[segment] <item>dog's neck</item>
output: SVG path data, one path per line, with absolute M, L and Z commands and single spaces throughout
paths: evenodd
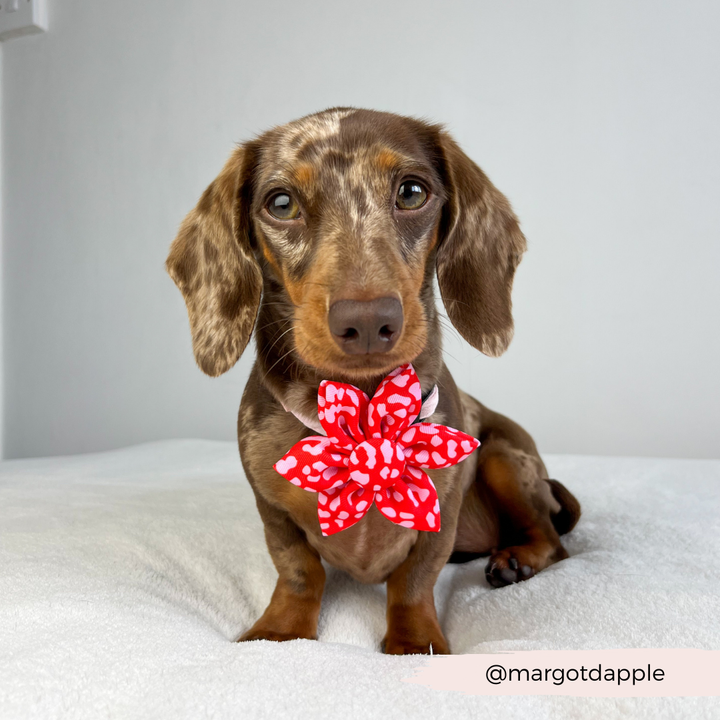
M 257 363 L 261 381 L 279 403 L 305 425 L 317 431 L 317 406 L 318 388 L 323 379 L 355 385 L 371 398 L 387 373 L 382 373 L 376 377 L 357 379 L 336 374 L 325 373 L 301 362 L 295 362 L 290 375 L 284 376 L 274 368 L 268 365 L 268 361 L 258 356 Z M 441 364 L 441 348 L 437 347 L 432 351 L 424 350 L 412 363 L 420 381 L 424 400 L 431 397 L 433 390 L 437 388 Z M 437 400 L 433 397 L 433 409 Z

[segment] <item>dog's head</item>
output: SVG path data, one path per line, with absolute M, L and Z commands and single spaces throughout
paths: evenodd
M 377 376 L 418 357 L 436 330 L 432 294 L 434 270 L 450 320 L 469 343 L 487 355 L 502 355 L 512 338 L 511 289 L 514 273 L 526 245 L 508 201 L 440 126 L 392 114 L 338 107 L 280 126 L 239 147 L 184 221 L 170 251 L 166 267 L 186 299 L 195 355 L 201 370 L 216 377 L 236 364 L 250 337 L 261 305 L 277 308 L 268 316 L 277 327 L 258 329 L 284 339 L 299 360 L 325 373 L 358 378 Z

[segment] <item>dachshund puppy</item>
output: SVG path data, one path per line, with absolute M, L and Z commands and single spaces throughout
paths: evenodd
M 167 261 L 167 269 L 186 300 L 196 362 L 209 376 L 218 376 L 234 366 L 254 331 L 258 354 L 238 412 L 238 438 L 242 462 L 264 524 L 267 545 L 279 577 L 268 608 L 240 640 L 315 638 L 325 578 L 322 559 L 364 583 L 387 583 L 387 629 L 382 650 L 394 654 L 450 652 L 435 611 L 433 588 L 443 565 L 450 560 L 490 555 L 485 577 L 495 588 L 524 580 L 568 555 L 558 537 L 572 528 L 580 516 L 579 502 L 558 481 L 550 480 L 532 438 L 520 426 L 458 390 L 442 359 L 440 322 L 432 288 L 435 272 L 449 320 L 473 347 L 490 356 L 501 356 L 512 339 L 511 290 L 514 272 L 527 245 L 509 203 L 442 128 L 412 118 L 353 108 L 333 108 L 273 129 L 239 146 L 182 224 Z M 391 523 L 374 507 L 355 525 L 326 538 L 320 531 L 316 495 L 288 483 L 272 467 L 296 442 L 315 433 L 298 418 L 317 418 L 317 390 L 322 379 L 351 383 L 371 396 L 388 372 L 412 361 L 425 395 L 437 384 L 441 399 L 430 421 L 455 427 L 481 440 L 481 447 L 462 464 L 429 472 L 437 490 L 443 517 L 440 532 L 420 532 Z

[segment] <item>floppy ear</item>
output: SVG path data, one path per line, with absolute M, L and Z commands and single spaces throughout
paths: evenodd
M 500 356 L 507 348 L 513 336 L 513 322 L 511 308 L 511 292 L 514 273 L 526 248 L 526 242 L 508 200 L 494 186 L 480 169 L 445 132 L 440 132 L 440 143 L 447 198 L 440 230 L 439 246 L 436 258 L 437 277 L 443 301 L 453 325 L 472 346 L 489 356 Z
M 234 152 L 218 176 L 205 191 L 195 208 L 187 215 L 171 248 L 165 267 L 184 296 L 188 312 L 196 361 L 203 372 L 211 376 L 217 376 L 227 371 L 236 363 L 248 342 L 254 325 L 262 290 L 262 274 L 251 247 L 249 213 L 252 173 L 255 162 L 253 144 L 247 144 Z

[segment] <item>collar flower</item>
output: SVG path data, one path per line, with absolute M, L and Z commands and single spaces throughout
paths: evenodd
M 440 511 L 437 492 L 431 478 L 422 470 L 446 468 L 463 461 L 480 445 L 478 440 L 456 429 L 433 423 L 415 423 L 422 406 L 420 381 L 410 363 L 394 370 L 384 379 L 371 400 L 363 391 L 349 384 L 323 381 L 318 390 L 318 418 L 327 436 L 309 436 L 295 444 L 285 456 L 274 465 L 275 470 L 294 485 L 318 494 L 318 516 L 322 535 L 328 536 L 350 527 L 362 519 L 374 503 L 386 518 L 401 526 L 418 530 L 436 532 L 440 530 Z

